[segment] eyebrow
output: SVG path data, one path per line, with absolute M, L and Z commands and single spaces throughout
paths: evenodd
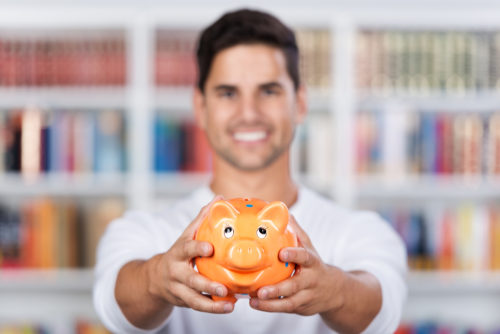
M 283 87 L 282 84 L 276 81 L 270 81 L 272 82 L 267 82 L 259 85 L 259 88 L 262 89 L 281 88 L 280 89 Z M 215 92 L 216 91 L 217 91 L 237 90 L 237 86 L 235 85 L 225 84 L 221 84 L 214 87 Z
M 217 85 L 214 89 L 216 92 L 219 91 L 235 90 L 238 88 L 235 85 L 223 84 L 219 85 Z
M 259 85 L 259 88 L 264 89 L 281 88 L 279 89 L 283 88 L 282 84 L 278 82 L 274 81 L 273 81 L 271 82 L 270 82 Z

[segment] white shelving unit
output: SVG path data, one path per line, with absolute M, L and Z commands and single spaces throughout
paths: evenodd
M 44 177 L 30 183 L 11 175 L 0 175 L 0 201 L 14 196 L 65 195 L 80 196 L 113 195 L 125 196 L 130 208 L 147 209 L 153 207 L 156 196 L 177 197 L 190 191 L 208 179 L 208 175 L 152 175 L 152 141 L 149 136 L 154 112 L 160 110 L 190 113 L 192 89 L 156 89 L 152 77 L 154 35 L 157 29 L 198 29 L 213 21 L 224 11 L 248 5 L 244 2 L 220 2 L 209 5 L 201 1 L 189 1 L 182 6 L 163 3 L 159 1 L 114 3 L 49 1 L 37 2 L 25 1 L 15 5 L 6 1 L 0 1 L 0 29 L 121 29 L 126 35 L 128 62 L 128 85 L 122 89 L 0 89 L 0 109 L 33 104 L 44 106 L 125 109 L 128 121 L 128 136 L 129 172 L 123 175 L 86 175 L 68 178 L 64 176 Z M 355 38 L 358 31 L 371 28 L 464 30 L 500 29 L 500 5 L 493 1 L 424 1 L 406 4 L 393 0 L 374 3 L 367 1 L 342 2 L 335 4 L 315 1 L 304 3 L 300 1 L 269 3 L 260 1 L 253 5 L 271 11 L 293 27 L 316 27 L 330 30 L 333 45 L 331 75 L 334 83 L 329 94 L 325 96 L 312 90 L 309 96 L 310 109 L 331 112 L 336 145 L 330 149 L 335 158 L 333 185 L 318 190 L 329 195 L 344 206 L 356 207 L 362 199 L 389 200 L 402 197 L 416 201 L 433 197 L 461 198 L 463 193 L 471 199 L 500 200 L 500 181 L 478 180 L 470 187 L 459 180 L 423 179 L 392 185 L 379 178 L 359 180 L 354 173 L 354 147 L 347 138 L 353 138 L 354 115 L 359 108 L 385 105 L 387 97 L 367 95 L 357 90 L 355 84 Z M 78 316 L 95 317 L 91 303 L 92 272 L 87 270 L 23 271 L 0 272 L 0 322 L 26 318 L 42 321 L 73 319 Z M 483 326 L 500 325 L 494 310 L 500 309 L 500 276 L 496 273 L 411 273 L 409 277 L 409 297 L 404 316 L 404 320 L 434 318 L 453 321 L 454 317 Z M 388 98 L 417 107 L 428 107 L 446 110 L 483 110 L 500 109 L 500 94 L 487 94 L 483 96 L 442 97 L 433 95 L 424 97 L 401 96 Z M 300 179 L 308 181 L 312 176 L 296 175 Z

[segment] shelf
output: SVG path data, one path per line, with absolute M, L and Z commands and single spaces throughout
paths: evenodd
M 124 87 L 44 87 L 20 88 L 14 87 L 10 88 L 2 87 L 0 90 L 0 108 L 20 108 L 33 105 L 43 108 L 77 108 L 96 109 L 100 110 L 105 109 L 126 109 L 126 95 Z
M 193 88 L 180 86 L 181 87 L 157 87 L 154 92 L 155 108 L 162 110 L 171 111 L 179 115 L 187 115 L 192 109 L 192 102 Z
M 0 174 L 0 196 L 43 196 L 47 195 L 54 196 L 118 196 L 125 195 L 126 185 L 126 174 L 53 174 L 43 175 L 33 178 L 26 178 L 21 175 L 8 173 L 10 174 Z
M 487 199 L 500 197 L 500 177 L 489 177 L 473 176 L 469 177 L 461 176 L 410 176 L 402 178 L 398 178 L 371 176 L 358 176 L 357 180 L 358 184 L 356 192 L 359 198 L 380 199 L 393 199 L 397 198 L 418 199 Z
M 17 290 L 27 292 L 27 291 L 50 292 L 91 292 L 93 283 L 93 269 L 2 269 L 0 272 L 0 291 L 7 291 L 12 292 Z M 431 294 L 439 294 L 443 295 L 450 294 L 483 293 L 500 294 L 500 272 L 477 272 L 439 271 L 435 272 L 431 271 L 411 271 L 407 279 L 410 295 Z
M 0 291 L 12 293 L 13 291 L 32 292 L 50 292 L 54 293 L 58 292 L 62 293 L 67 292 L 84 292 L 89 293 L 92 291 L 93 279 L 93 269 L 2 269 L 0 272 Z
M 500 92 L 485 92 L 475 94 L 471 93 L 457 94 L 448 94 L 445 96 L 438 93 L 433 93 L 419 96 L 398 94 L 393 95 L 373 94 L 362 94 L 358 99 L 358 107 L 365 110 L 378 110 L 391 105 L 400 105 L 410 111 L 416 111 L 420 110 L 424 111 L 475 112 L 488 112 L 497 111 L 500 106 Z
M 199 173 L 177 172 L 169 172 L 167 173 L 157 173 L 154 177 L 154 183 L 156 187 L 156 194 L 162 196 L 171 196 L 175 197 L 184 196 L 190 193 L 199 187 L 208 184 L 211 174 L 209 173 Z
M 447 295 L 464 294 L 500 294 L 500 272 L 483 272 L 439 271 L 413 271 L 409 273 L 407 281 L 410 295 L 433 294 Z

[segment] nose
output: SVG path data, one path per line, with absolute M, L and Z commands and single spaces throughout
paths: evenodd
M 248 240 L 241 240 L 236 243 L 230 247 L 228 254 L 228 260 L 229 264 L 233 269 L 242 270 L 250 270 L 258 268 L 262 261 L 263 255 L 263 251 L 254 241 Z
M 248 122 L 251 122 L 256 120 L 259 119 L 258 105 L 257 100 L 252 94 L 244 94 L 240 100 L 239 110 L 241 115 L 242 119 Z

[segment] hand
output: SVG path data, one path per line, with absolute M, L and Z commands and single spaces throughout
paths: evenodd
M 257 293 L 257 298 L 250 299 L 250 306 L 261 311 L 294 313 L 302 315 L 311 315 L 331 310 L 335 308 L 340 308 L 342 304 L 341 293 L 340 295 L 343 275 L 341 270 L 332 266 L 323 263 L 308 236 L 300 227 L 292 215 L 289 223 L 297 235 L 300 247 L 293 247 L 283 248 L 279 254 L 279 259 L 283 262 L 292 262 L 296 264 L 295 273 L 292 277 L 274 285 L 265 286 L 260 288 Z
M 197 229 L 207 214 L 209 209 L 213 202 L 222 198 L 218 196 L 203 208 L 195 219 L 186 229 L 170 249 L 165 253 L 157 255 L 154 259 L 155 260 L 149 270 L 150 283 L 149 290 L 152 295 L 164 300 L 173 305 L 184 307 L 188 307 L 202 312 L 219 313 L 231 313 L 234 307 L 232 303 L 225 301 L 214 302 L 210 297 L 202 294 L 202 292 L 223 297 L 227 295 L 228 291 L 224 285 L 211 281 L 198 273 L 193 269 L 192 259 L 201 256 L 207 257 L 213 255 L 213 247 L 210 243 L 193 240 Z

